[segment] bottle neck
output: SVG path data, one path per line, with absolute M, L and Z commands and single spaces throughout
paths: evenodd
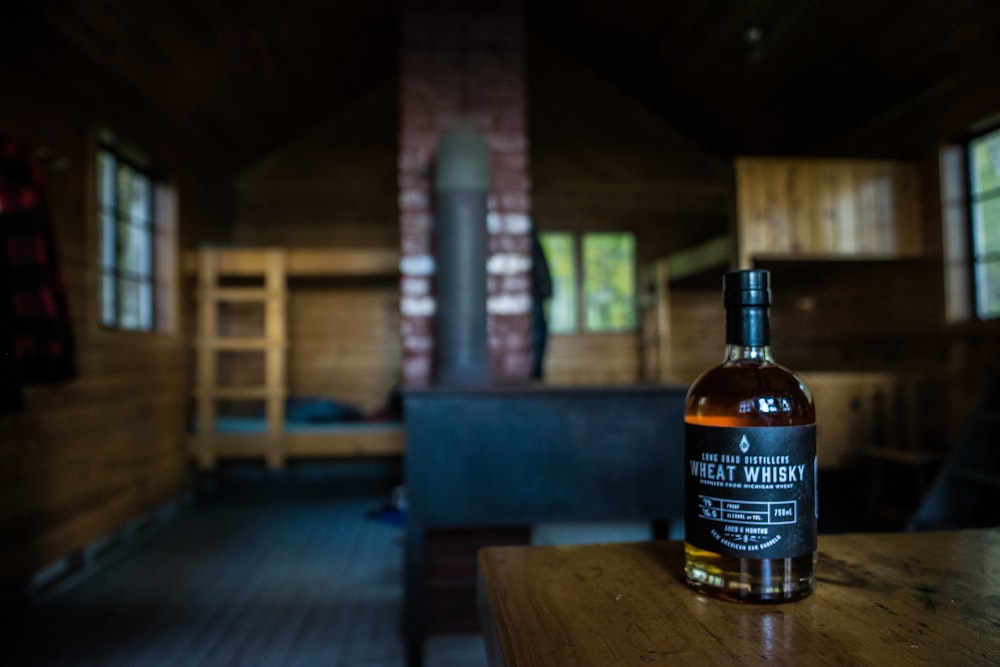
M 770 346 L 745 346 L 730 344 L 726 344 L 725 352 L 723 363 L 742 362 L 751 362 L 763 364 L 769 364 L 774 363 Z
M 770 360 L 769 309 L 765 306 L 731 306 L 727 309 L 726 318 L 726 358 L 753 359 Z

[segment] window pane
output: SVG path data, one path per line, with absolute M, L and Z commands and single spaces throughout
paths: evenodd
M 135 225 L 141 227 L 148 227 L 151 208 L 151 190 L 148 178 L 141 174 L 133 172 L 131 182 L 130 203 L 128 211 L 128 215 L 131 222 Z
M 119 280 L 118 296 L 119 300 L 119 326 L 124 329 L 135 330 L 141 330 L 141 314 L 142 310 L 140 285 L 134 281 L 128 280 Z
M 1000 260 L 988 262 L 982 262 L 976 265 L 976 281 L 981 286 L 977 293 L 977 315 L 983 319 L 1000 318 Z
M 146 331 L 151 330 L 153 325 L 153 288 L 151 282 L 143 281 L 139 286 L 139 329 Z
M 120 229 L 122 234 L 121 245 L 122 254 L 120 272 L 134 278 L 148 278 L 151 270 L 151 240 L 148 228 L 141 228 L 128 224 L 123 224 Z
M 972 275 L 977 315 L 982 319 L 1000 318 L 1000 128 L 969 141 L 968 147 L 968 163 L 970 176 L 969 189 L 969 201 L 971 212 L 972 263 Z
M 116 181 L 117 185 L 117 195 L 115 203 L 120 220 L 124 220 L 128 215 L 132 180 L 133 171 L 124 165 L 120 165 L 118 169 Z
M 973 140 L 969 145 L 970 157 L 971 188 L 974 195 L 998 188 L 1000 188 L 1000 129 Z
M 977 312 L 978 316 L 983 319 L 1000 318 L 1000 195 L 976 203 L 973 207 L 973 235 Z
M 113 273 L 103 272 L 101 280 L 101 321 L 104 326 L 114 326 L 117 319 L 117 315 L 115 306 L 116 302 L 115 294 L 117 282 Z
M 115 220 L 113 215 L 105 214 L 101 216 L 101 265 L 103 269 L 113 271 L 116 264 L 116 251 L 115 253 L 116 241 Z
M 103 149 L 98 152 L 98 214 L 101 228 L 100 259 L 102 272 L 101 285 L 101 320 L 104 325 L 132 330 L 151 330 L 154 318 L 153 253 L 155 241 L 153 223 L 153 183 L 147 175 L 120 161 L 113 150 Z
M 114 206 L 115 198 L 114 194 L 115 190 L 115 184 L 114 177 L 116 166 L 116 161 L 113 155 L 105 151 L 98 151 L 98 198 L 99 206 L 102 211 L 108 212 Z
M 104 271 L 113 271 L 116 263 L 115 253 L 116 237 L 114 213 L 116 200 L 115 193 L 117 189 L 115 180 L 116 162 L 114 155 L 104 150 L 98 152 L 98 214 L 100 222 L 101 246 L 100 265 Z M 105 307 L 103 311 L 103 321 L 108 322 L 109 308 Z M 107 305 L 107 293 L 102 290 L 103 303 Z
M 583 241 L 584 293 L 584 321 L 586 329 L 592 331 L 619 331 L 633 329 L 635 322 L 634 299 L 635 295 L 634 236 L 624 233 L 585 234 Z
M 575 245 L 573 235 L 568 233 L 541 233 L 539 237 L 548 262 L 553 283 L 553 296 L 550 303 L 549 322 L 549 330 L 553 333 L 566 333 L 575 331 L 577 327 L 576 311 L 577 305 L 577 274 Z
M 1000 253 L 1000 196 L 974 204 L 973 209 L 973 223 L 975 256 L 979 259 L 991 254 Z

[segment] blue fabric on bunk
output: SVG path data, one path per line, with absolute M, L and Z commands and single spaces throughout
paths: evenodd
M 330 399 L 319 397 L 294 397 L 286 399 L 283 431 L 287 433 L 319 433 L 352 430 L 374 430 L 399 427 L 401 420 L 397 418 L 377 419 L 368 418 L 356 407 Z M 220 415 L 216 417 L 215 428 L 218 433 L 239 434 L 257 434 L 266 432 L 267 428 L 266 417 L 263 411 L 248 415 Z M 196 430 L 197 424 L 192 423 L 192 430 Z
M 378 421 L 315 422 L 296 421 L 286 420 L 283 426 L 284 433 L 323 433 L 357 431 L 376 431 L 380 429 L 396 428 L 400 427 L 400 422 Z M 253 417 L 217 417 L 215 424 L 218 433 L 227 434 L 258 434 L 266 432 L 267 426 L 265 419 Z
M 317 397 L 293 397 L 286 400 L 286 421 L 297 423 L 301 422 L 308 423 L 328 423 L 350 421 L 360 421 L 363 417 L 362 412 L 356 407 L 329 399 Z

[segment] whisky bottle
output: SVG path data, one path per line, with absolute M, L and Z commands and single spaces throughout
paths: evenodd
M 706 595 L 742 602 L 784 602 L 802 599 L 815 589 L 816 515 L 816 478 L 815 411 L 810 391 L 794 373 L 775 362 L 770 349 L 769 314 L 771 298 L 769 271 L 744 270 L 725 273 L 723 286 L 726 321 L 726 343 L 723 363 L 704 372 L 688 389 L 685 410 L 685 576 L 690 586 Z

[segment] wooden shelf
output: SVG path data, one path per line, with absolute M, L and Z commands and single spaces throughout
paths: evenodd
M 264 269 L 269 253 L 280 252 L 284 258 L 286 277 L 308 276 L 321 277 L 344 276 L 393 276 L 399 274 L 400 255 L 398 250 L 385 248 L 293 248 L 281 249 L 264 247 L 260 248 L 237 248 L 219 247 L 186 253 L 184 260 L 184 270 L 191 274 L 198 272 L 201 253 L 210 252 L 214 257 L 215 271 L 220 275 L 252 277 L 260 275 Z
M 287 343 L 280 339 L 270 339 L 262 337 L 218 337 L 198 340 L 194 343 L 197 348 L 216 351 L 266 351 L 272 349 L 283 349 Z
M 271 298 L 281 298 L 281 293 L 263 288 L 245 287 L 220 287 L 209 290 L 196 292 L 195 297 L 201 299 L 208 299 L 216 301 L 235 302 L 258 302 L 262 303 Z
M 195 397 L 200 400 L 243 400 L 272 398 L 276 396 L 284 397 L 284 391 L 277 391 L 271 387 L 263 385 L 261 386 L 244 386 L 234 387 L 216 386 L 196 387 L 194 391 Z
M 721 275 L 731 267 L 735 256 L 735 245 L 733 239 L 728 235 L 717 237 L 695 246 L 672 254 L 666 260 L 667 279 L 672 283 L 695 278 L 708 276 L 712 278 L 717 286 L 721 287 Z

